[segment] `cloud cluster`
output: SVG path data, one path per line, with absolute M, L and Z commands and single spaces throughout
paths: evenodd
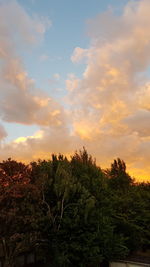
M 75 48 L 73 55 L 71 58 L 74 63 L 83 59 L 87 61 L 87 65 L 82 78 L 71 92 L 70 96 L 74 117 L 73 126 L 77 135 L 85 140 L 87 147 L 97 155 L 98 159 L 101 163 L 108 161 L 117 156 L 122 157 L 128 164 L 133 171 L 137 174 L 139 168 L 139 175 L 143 170 L 147 175 L 150 174 L 149 164 L 145 159 L 149 157 L 150 145 L 150 87 L 146 76 L 150 63 L 150 18 L 148 14 L 150 7 L 150 0 L 144 0 L 142 1 L 129 1 L 124 9 L 122 14 L 118 16 L 109 11 L 99 15 L 92 20 L 88 21 L 88 33 L 91 38 L 91 46 L 87 49 Z M 70 83 L 73 84 L 73 79 Z
M 62 123 L 61 114 L 62 110 L 59 104 L 36 88 L 35 89 L 34 80 L 30 78 L 24 67 L 23 63 L 18 53 L 22 49 L 35 44 L 43 39 L 46 31 L 51 25 L 51 21 L 47 18 L 43 18 L 35 16 L 29 16 L 23 8 L 15 1 L 0 1 L 0 15 L 1 19 L 0 32 L 0 53 L 1 65 L 0 80 L 1 84 L 0 93 L 1 98 L 0 105 L 0 111 L 1 119 L 5 121 L 19 123 L 29 125 L 33 124 L 42 125 L 57 125 Z
M 2 157 L 12 156 L 21 159 L 36 159 L 40 157 L 47 157 L 52 152 L 70 154 L 76 149 L 85 146 L 92 155 L 96 156 L 98 162 L 105 168 L 115 157 L 120 157 L 127 162 L 128 169 L 133 175 L 147 179 L 150 174 L 149 160 L 150 155 L 150 83 L 148 80 L 148 70 L 150 63 L 150 19 L 149 15 L 150 5 L 150 0 L 142 0 L 138 1 L 129 1 L 125 7 L 121 15 L 117 15 L 110 11 L 103 13 L 88 22 L 88 33 L 91 39 L 90 47 L 85 49 L 79 47 L 75 48 L 71 59 L 75 64 L 83 59 L 86 64 L 85 70 L 81 79 L 77 78 L 74 74 L 69 74 L 66 82 L 67 94 L 67 100 L 65 104 L 66 110 L 52 99 L 44 95 L 35 88 L 33 80 L 29 78 L 23 66 L 21 59 L 16 56 L 16 49 L 18 41 L 25 44 L 34 42 L 42 36 L 50 23 L 47 19 L 43 21 L 36 18 L 29 17 L 15 1 L 12 5 L 11 12 L 14 10 L 15 17 L 23 16 L 21 26 L 16 23 L 14 27 L 17 33 L 14 36 L 14 29 L 9 28 L 5 16 L 11 6 L 3 4 L 0 10 L 0 15 L 3 14 L 0 31 L 2 37 L 1 41 L 2 45 L 0 52 L 2 60 L 1 85 L 0 93 L 1 97 L 0 109 L 1 118 L 6 121 L 27 124 L 38 124 L 42 129 L 33 136 L 18 139 L 11 143 L 7 144 L 1 146 Z M 55 73 L 55 78 L 58 79 L 59 77 Z M 31 29 L 28 24 L 32 24 Z

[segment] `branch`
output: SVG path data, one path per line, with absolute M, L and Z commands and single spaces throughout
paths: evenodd
M 65 196 L 64 198 L 65 194 L 64 193 L 63 198 L 61 202 L 61 211 L 60 218 L 60 222 L 58 226 L 58 230 L 59 232 L 61 221 L 63 216 L 64 210 L 64 204 Z

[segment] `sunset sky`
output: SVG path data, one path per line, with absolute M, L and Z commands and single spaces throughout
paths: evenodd
M 139 180 L 149 181 L 150 173 L 150 34 L 150 0 L 58 0 L 0 0 L 0 125 L 0 161 L 9 157 L 19 160 L 29 161 L 41 158 L 49 158 L 52 153 L 64 153 L 68 156 L 84 146 L 97 159 L 97 163 L 103 168 L 109 167 L 114 158 L 121 157 L 126 163 L 128 172 Z

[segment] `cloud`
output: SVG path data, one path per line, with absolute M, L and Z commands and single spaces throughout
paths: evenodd
M 128 129 L 131 133 L 135 133 L 140 136 L 147 137 L 149 137 L 150 135 L 150 112 L 145 110 L 139 110 L 134 114 L 133 114 L 128 117 L 124 119 L 124 122 L 128 125 Z
M 27 160 L 48 157 L 54 152 L 57 153 L 61 152 L 68 155 L 77 149 L 85 146 L 91 154 L 97 158 L 97 163 L 104 167 L 108 167 L 114 158 L 119 157 L 125 160 L 128 166 L 128 170 L 131 174 L 143 179 L 147 180 L 150 175 L 149 161 L 150 153 L 150 129 L 149 125 L 150 117 L 149 113 L 150 109 L 150 88 L 147 74 L 150 63 L 150 19 L 149 15 L 150 5 L 150 0 L 141 0 L 139 1 L 129 1 L 119 16 L 110 11 L 101 14 L 88 22 L 88 33 L 91 40 L 88 48 L 84 48 L 76 47 L 70 59 L 75 63 L 83 60 L 86 65 L 85 69 L 81 78 L 76 77 L 74 74 L 68 74 L 66 82 L 67 95 L 62 103 L 57 103 L 50 97 L 45 95 L 36 88 L 34 82 L 29 76 L 24 68 L 22 60 L 16 54 L 18 43 L 30 44 L 37 40 L 43 36 L 47 26 L 40 26 L 43 22 L 43 18 L 37 26 L 37 18 L 30 17 L 25 13 L 21 26 L 16 24 L 17 34 L 13 37 L 14 30 L 7 27 L 6 19 L 3 17 L 1 29 L 2 36 L 7 37 L 2 39 L 1 56 L 3 62 L 1 76 L 1 99 L 0 110 L 2 119 L 11 122 L 16 122 L 26 124 L 38 124 L 40 127 L 40 132 L 28 137 L 21 137 L 8 144 L 1 144 L 1 158 L 13 155 L 14 158 Z M 22 8 L 18 6 L 17 2 L 13 2 L 16 12 L 22 12 Z M 34 27 L 29 28 L 25 20 L 32 22 Z M 19 27 L 25 27 L 25 37 Z M 55 79 L 60 78 L 55 75 Z
M 150 119 L 149 106 L 149 84 L 146 80 L 146 73 L 150 64 L 150 19 L 147 12 L 150 8 L 150 2 L 147 0 L 141 1 L 129 1 L 125 7 L 121 15 L 116 15 L 110 10 L 96 17 L 88 22 L 88 33 L 91 39 L 91 43 L 88 49 L 76 47 L 71 58 L 75 62 L 79 61 L 85 57 L 87 64 L 83 76 L 78 83 L 72 90 L 72 84 L 76 84 L 76 78 L 72 78 L 70 84 L 67 82 L 68 91 L 70 91 L 70 101 L 72 110 L 74 130 L 80 138 L 86 140 L 86 144 L 97 156 L 99 162 L 103 163 L 115 157 L 121 157 L 127 162 L 131 169 L 135 169 L 135 165 L 143 166 L 149 170 L 148 164 L 144 164 L 144 147 L 150 148 L 150 132 L 149 123 Z
M 7 134 L 3 126 L 0 124 L 0 141 L 6 137 L 7 135 Z
M 66 81 L 66 88 L 67 90 L 72 92 L 73 91 L 77 88 L 79 83 L 79 79 L 72 73 L 68 74 L 68 79 Z
M 48 30 L 52 23 L 49 18 L 45 17 L 38 17 L 37 15 L 29 16 L 25 10 L 17 1 L 13 0 L 12 1 L 6 0 L 7 1 L 2 0 L 1 2 L 0 0 L 0 6 L 1 26 L 0 24 L 1 39 L 2 49 L 5 55 L 8 56 L 8 47 L 10 51 L 14 49 L 14 44 L 18 46 L 21 44 L 22 45 L 32 44 L 39 41 L 44 37 L 44 33 Z M 6 43 L 6 46 L 2 45 Z
M 37 89 L 35 88 L 33 80 L 29 78 L 27 73 L 23 70 L 22 62 L 18 59 L 9 59 L 9 64 L 7 64 L 3 70 L 3 77 L 1 80 L 1 104 L 0 102 L 1 119 L 8 122 L 13 122 L 30 125 L 33 124 L 42 125 L 57 124 L 61 123 L 61 115 L 62 109 L 58 103 L 51 98 L 45 95 Z
M 148 111 L 150 111 L 150 83 L 146 83 L 145 86 L 143 86 L 137 94 L 137 97 L 140 108 L 144 109 Z
M 62 123 L 61 112 L 63 112 L 59 104 L 51 98 L 43 93 L 35 87 L 34 80 L 30 78 L 19 55 L 16 52 L 22 47 L 32 45 L 44 38 L 44 34 L 51 25 L 51 21 L 47 18 L 35 16 L 29 16 L 25 10 L 15 1 L 0 1 L 0 15 L 1 19 L 0 32 L 0 44 L 1 42 L 0 51 L 1 65 L 0 80 L 1 84 L 0 93 L 1 98 L 0 109 L 1 119 L 8 122 L 12 122 L 30 125 L 34 124 L 41 125 L 55 125 Z
M 83 49 L 79 47 L 76 47 L 73 52 L 73 55 L 71 57 L 72 62 L 76 63 L 81 61 L 85 58 L 86 58 L 88 50 L 89 49 Z
M 12 157 L 16 159 L 21 160 L 28 162 L 32 160 L 36 160 L 40 158 L 50 158 L 52 153 L 61 153 L 59 152 L 66 154 L 70 153 L 75 150 L 75 144 L 73 149 L 72 144 L 75 143 L 73 140 L 74 138 L 70 138 L 69 132 L 68 128 L 65 125 L 61 126 L 63 125 L 59 126 L 44 127 L 40 130 L 31 136 L 25 137 L 20 137 L 9 143 L 5 144 L 1 144 L 1 147 L 0 160 L 7 159 L 8 157 Z

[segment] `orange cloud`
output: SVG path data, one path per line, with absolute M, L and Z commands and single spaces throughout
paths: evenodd
M 145 173 L 150 175 L 149 168 L 145 158 L 148 156 L 146 152 L 146 146 L 150 149 L 150 138 L 149 123 L 149 86 L 144 84 L 144 73 L 147 69 L 150 63 L 150 56 L 149 52 L 150 46 L 150 33 L 149 29 L 150 23 L 150 18 L 146 15 L 150 5 L 149 0 L 137 1 L 128 2 L 121 16 L 116 16 L 110 11 L 98 16 L 89 22 L 89 35 L 91 38 L 91 46 L 89 49 L 75 48 L 72 58 L 73 62 L 86 57 L 87 65 L 79 84 L 76 90 L 70 91 L 70 103 L 71 101 L 74 117 L 74 129 L 77 134 L 86 140 L 93 140 L 93 143 L 86 141 L 87 145 L 97 156 L 99 162 L 104 163 L 106 156 L 108 160 L 118 156 L 126 160 L 131 171 L 137 169 L 136 173 Z M 93 133 L 97 133 L 96 142 L 93 138 Z M 98 146 L 103 155 L 98 155 Z M 142 76 L 143 84 L 142 86 L 140 78 Z M 144 172 L 143 168 L 147 169 Z M 135 167 L 135 165 L 142 168 Z
M 0 110 L 2 119 L 9 122 L 16 122 L 29 125 L 36 124 L 40 126 L 42 134 L 26 137 L 22 137 L 8 144 L 1 144 L 1 152 L 0 156 L 2 159 L 11 156 L 18 159 L 29 160 L 45 157 L 49 157 L 51 153 L 63 153 L 69 155 L 84 145 L 92 155 L 97 158 L 97 163 L 104 167 L 108 167 L 114 158 L 120 157 L 127 163 L 128 171 L 139 179 L 147 180 L 148 175 L 150 176 L 149 160 L 150 156 L 150 131 L 149 124 L 150 96 L 149 83 L 144 73 L 147 71 L 150 64 L 150 18 L 148 13 L 150 9 L 150 0 L 142 0 L 140 1 L 131 1 L 125 7 L 121 15 L 115 15 L 109 11 L 99 15 L 88 23 L 89 31 L 89 36 L 91 39 L 90 45 L 88 49 L 76 47 L 71 58 L 74 63 L 84 59 L 86 63 L 85 71 L 80 79 L 73 74 L 68 75 L 66 82 L 67 95 L 62 103 L 58 103 L 50 97 L 45 95 L 35 88 L 34 82 L 27 73 L 20 58 L 16 56 L 16 40 L 13 40 L 13 31 L 9 32 L 8 25 L 4 15 L 2 17 L 4 28 L 0 28 L 1 32 L 6 32 L 7 39 L 2 38 L 0 53 L 3 63 L 1 84 L 5 90 L 1 94 Z M 41 37 L 47 29 L 49 22 L 41 20 L 38 24 L 37 19 L 28 16 L 24 10 L 15 2 L 15 6 L 12 6 L 15 16 L 24 16 L 20 26 L 15 25 L 19 42 L 24 42 L 31 43 Z M 3 5 L 0 14 L 8 12 L 8 6 Z M 33 25 L 30 30 L 29 24 Z M 11 20 L 15 18 L 11 15 Z M 57 80 L 59 75 L 55 75 Z

